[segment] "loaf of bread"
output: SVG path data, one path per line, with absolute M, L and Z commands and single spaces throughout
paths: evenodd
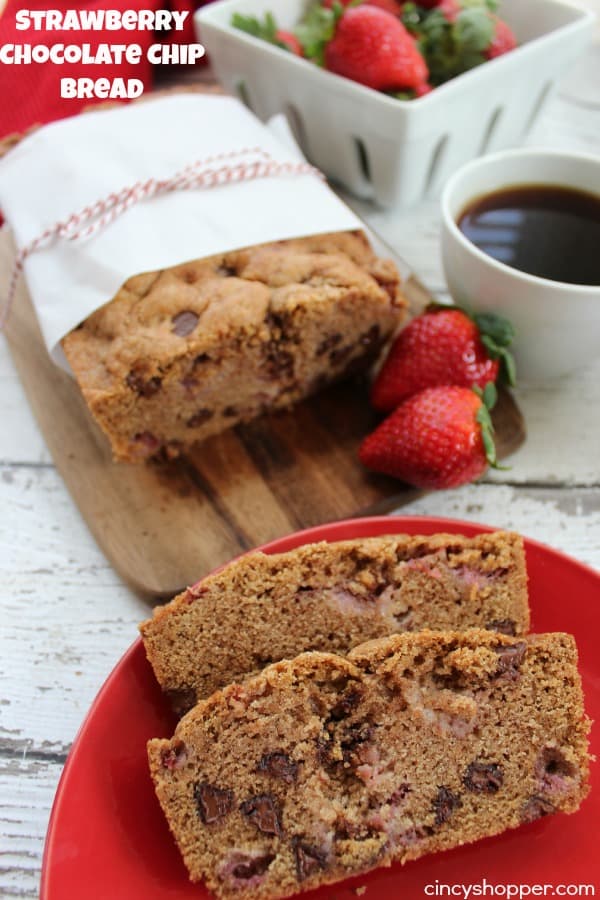
M 552 634 L 515 638 L 480 630 L 462 632 L 425 632 L 392 636 L 357 647 L 348 657 L 313 652 L 274 664 L 243 684 L 233 684 L 200 703 L 179 722 L 173 739 L 154 739 L 148 744 L 149 763 L 157 795 L 193 882 L 203 880 L 217 898 L 280 898 L 396 862 L 403 862 L 483 838 L 557 812 L 574 813 L 588 791 L 587 721 L 584 714 L 575 643 L 567 634 Z
M 517 635 L 527 632 L 529 624 L 526 570 L 522 537 L 513 533 L 498 532 L 469 538 L 458 535 L 409 536 L 399 535 L 306 545 L 290 552 L 273 555 L 250 552 L 181 594 L 167 605 L 155 608 L 153 617 L 141 626 L 146 652 L 158 680 L 180 713 L 218 688 L 256 672 L 269 663 L 309 650 L 326 650 L 342 654 L 368 639 L 421 628 L 460 629 L 479 627 Z
M 203 259 L 130 278 L 114 298 L 63 339 L 64 351 L 92 414 L 109 439 L 115 459 L 137 462 L 159 454 L 174 455 L 192 444 L 270 410 L 288 407 L 329 383 L 355 372 L 369 369 L 405 315 L 406 303 L 400 291 L 398 272 L 393 262 L 376 258 L 363 232 L 345 232 L 277 242 Z

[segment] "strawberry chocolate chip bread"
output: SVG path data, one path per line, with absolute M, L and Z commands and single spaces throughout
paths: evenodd
M 156 608 L 153 617 L 140 626 L 146 651 L 159 683 L 179 712 L 188 710 L 197 701 L 234 680 L 241 679 L 282 658 L 290 658 L 305 650 L 325 650 L 343 654 L 366 640 L 420 628 L 459 629 L 477 627 L 514 635 L 526 633 L 529 621 L 523 540 L 516 534 L 500 532 L 469 537 L 457 535 L 406 536 L 401 535 L 311 544 L 280 554 L 248 553 L 181 594 L 166 606 Z
M 110 440 L 114 458 L 138 463 L 161 452 L 173 456 L 192 444 L 266 411 L 290 406 L 326 384 L 371 367 L 404 316 L 407 303 L 400 292 L 398 271 L 392 262 L 377 258 L 362 232 L 344 232 L 277 242 L 207 258 L 130 278 L 114 298 L 63 339 L 64 350 L 91 412 Z
M 218 898 L 281 898 L 397 862 L 404 862 L 493 835 L 547 815 L 575 812 L 588 792 L 587 728 L 574 640 L 563 633 L 514 638 L 479 630 L 397 635 L 359 646 L 346 658 L 329 653 L 308 653 L 272 665 L 243 684 L 233 684 L 197 705 L 179 723 L 172 739 L 152 739 L 148 745 L 149 764 L 157 795 L 193 882 L 202 880 Z

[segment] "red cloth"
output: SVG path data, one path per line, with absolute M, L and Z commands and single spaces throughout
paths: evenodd
M 195 42 L 191 12 L 203 3 L 192 0 L 173 0 L 169 3 L 159 0 L 144 2 L 133 0 L 89 0 L 76 4 L 62 0 L 55 0 L 50 4 L 33 0 L 25 7 L 31 10 L 52 8 L 64 11 L 75 8 L 88 10 L 115 9 L 156 10 L 163 7 L 179 11 L 186 10 L 190 12 L 183 32 L 173 32 L 165 38 L 150 31 L 76 31 L 34 31 L 31 27 L 25 31 L 16 30 L 15 13 L 25 5 L 19 0 L 8 0 L 5 10 L 0 16 L 0 46 L 7 44 L 90 44 L 93 50 L 101 43 L 116 44 L 138 43 L 142 48 L 142 57 L 139 64 L 99 65 L 39 63 L 23 64 L 0 64 L 0 139 L 16 132 L 21 133 L 33 125 L 45 123 L 76 114 L 93 103 L 107 102 L 101 99 L 63 99 L 60 95 L 60 80 L 64 77 L 112 78 L 117 77 L 141 79 L 147 91 L 153 84 L 153 68 L 144 57 L 150 44 L 162 39 L 173 40 L 183 44 Z

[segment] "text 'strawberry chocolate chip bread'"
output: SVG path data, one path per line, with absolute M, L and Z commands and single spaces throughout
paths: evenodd
M 141 626 L 146 652 L 158 680 L 178 711 L 185 711 L 218 688 L 258 671 L 270 662 L 293 657 L 304 650 L 324 650 L 342 653 L 367 640 L 399 632 L 427 628 L 446 629 L 485 628 L 517 635 L 529 630 L 526 570 L 522 537 L 513 533 L 498 532 L 469 538 L 458 535 L 409 536 L 397 535 L 338 542 L 310 544 L 283 554 L 249 553 L 182 593 L 166 606 L 156 608 L 153 617 Z
M 574 812 L 588 792 L 587 730 L 574 640 L 564 633 L 513 638 L 477 629 L 461 633 L 437 632 L 397 635 L 360 646 L 346 658 L 327 653 L 307 653 L 272 665 L 243 684 L 233 684 L 200 703 L 179 722 L 173 740 L 151 740 L 147 749 L 156 792 L 193 881 L 203 880 L 218 898 L 280 898 L 398 861 L 403 862 L 495 834 L 553 812 Z
M 346 232 L 278 242 L 211 257 L 129 279 L 111 302 L 98 310 L 63 340 L 64 351 L 92 413 L 107 435 L 116 460 L 141 461 L 161 451 L 173 455 L 185 447 L 268 410 L 287 407 L 320 388 L 352 372 L 369 369 L 400 322 L 407 307 L 399 289 L 399 275 L 393 263 L 376 257 L 362 232 Z

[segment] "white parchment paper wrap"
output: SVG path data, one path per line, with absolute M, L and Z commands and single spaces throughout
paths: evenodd
M 279 175 L 206 189 L 181 191 L 141 201 L 98 234 L 87 239 L 56 242 L 26 258 L 24 273 L 48 349 L 57 363 L 68 368 L 59 343 L 62 337 L 97 308 L 112 298 L 126 279 L 139 273 L 262 242 L 361 227 L 361 222 L 316 175 Z M 205 95 L 178 95 L 119 108 L 93 112 L 48 125 L 27 137 L 0 162 L 0 206 L 20 249 L 39 236 L 44 229 L 116 191 L 147 178 L 169 178 L 187 165 L 213 155 L 258 146 L 280 163 L 302 159 L 290 142 L 277 136 L 233 98 Z

